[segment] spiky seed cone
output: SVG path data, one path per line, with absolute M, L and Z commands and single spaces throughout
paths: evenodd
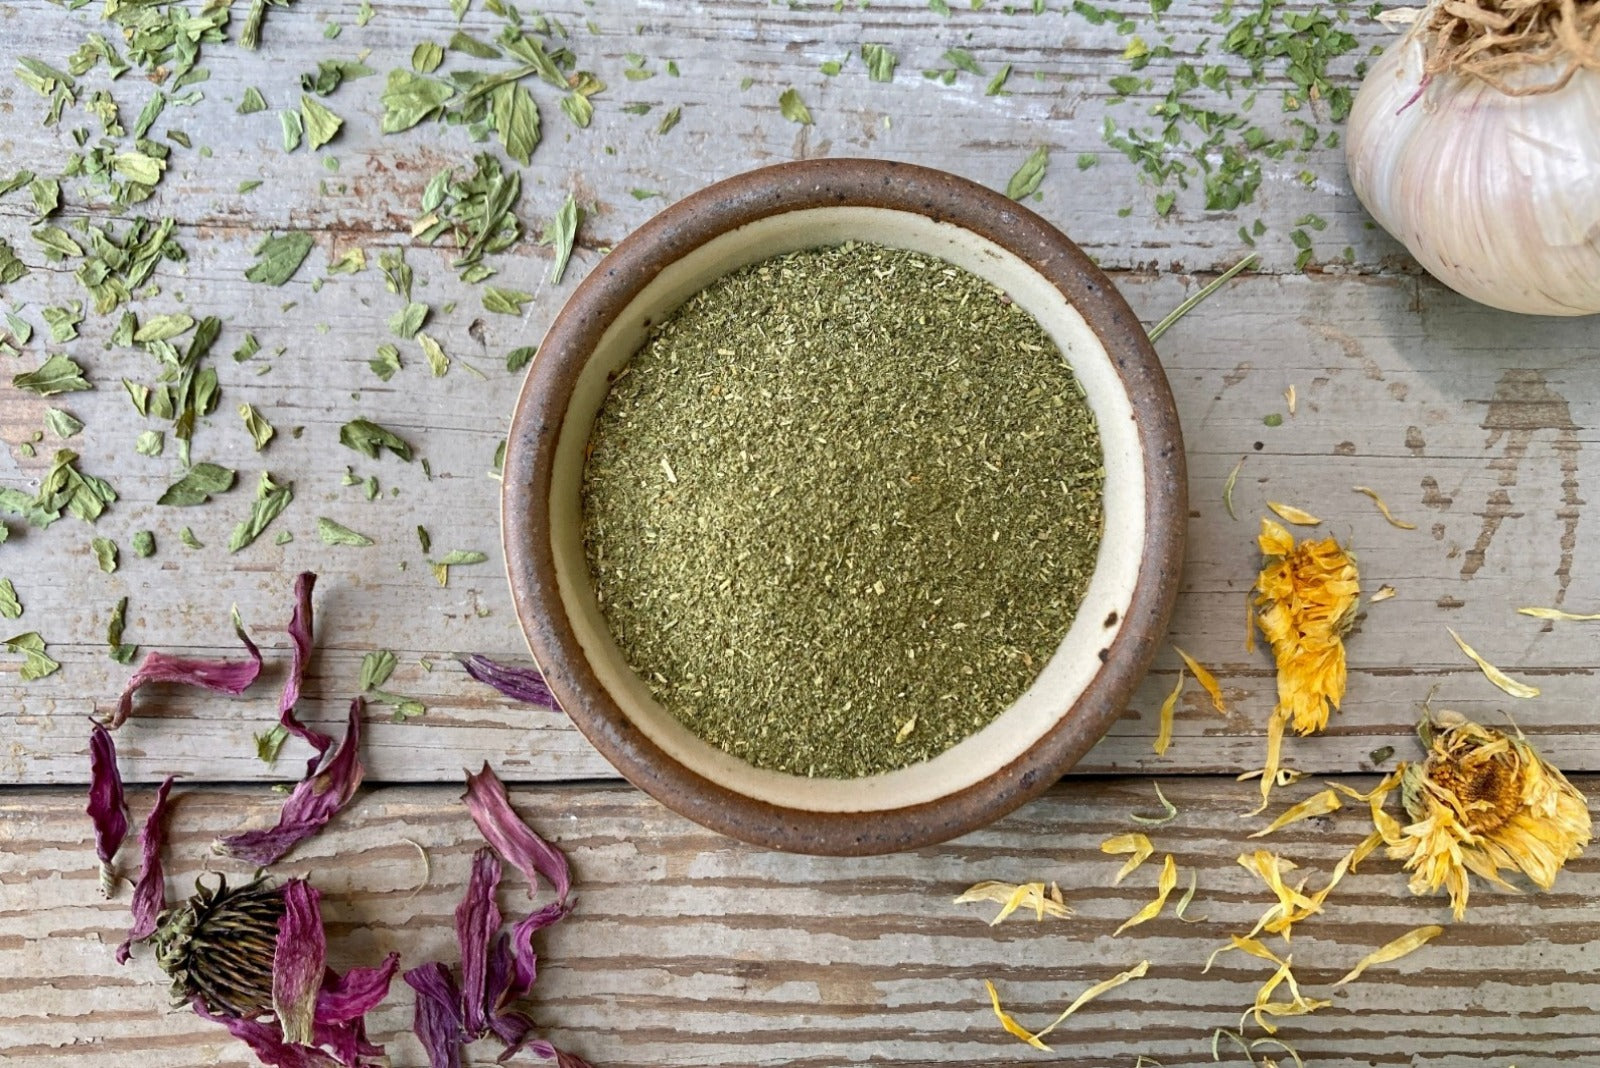
M 242 887 L 231 889 L 219 874 L 215 888 L 196 880 L 196 894 L 183 904 L 162 913 L 152 940 L 158 964 L 172 981 L 171 993 L 176 1003 L 188 1004 L 198 997 L 210 1013 L 248 1019 L 271 1012 L 273 961 L 279 922 L 284 912 L 281 890 L 259 878 Z

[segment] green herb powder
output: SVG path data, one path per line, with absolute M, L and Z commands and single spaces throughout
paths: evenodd
M 934 257 L 867 243 L 789 253 L 739 270 L 711 284 L 662 322 L 613 383 L 593 430 L 583 487 L 585 547 L 599 603 L 621 651 L 662 704 L 703 739 L 759 767 L 809 776 L 849 778 L 892 770 L 935 756 L 990 722 L 1031 684 L 1068 630 L 1090 578 L 1102 531 L 1102 452 L 1093 416 L 1062 353 L 1035 320 L 990 283 Z

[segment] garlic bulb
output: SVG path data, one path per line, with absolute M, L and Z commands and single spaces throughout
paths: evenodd
M 1473 300 L 1512 312 L 1568 316 L 1600 313 L 1600 67 L 1580 67 L 1561 90 L 1533 95 L 1510 95 L 1478 78 L 1443 70 L 1425 84 L 1426 30 L 1406 35 L 1382 56 L 1367 76 L 1354 104 L 1346 139 L 1350 178 L 1362 205 L 1436 278 Z M 1550 84 L 1566 70 L 1565 62 L 1523 65 L 1503 75 L 1506 86 L 1519 89 Z

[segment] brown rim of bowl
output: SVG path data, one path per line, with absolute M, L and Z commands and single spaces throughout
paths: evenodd
M 1163 639 L 1179 586 L 1187 517 L 1186 468 L 1177 413 L 1164 372 L 1143 327 L 1103 272 L 1069 239 L 1044 219 L 1004 196 L 960 177 L 915 165 L 870 159 L 828 159 L 779 164 L 722 180 L 668 207 L 615 247 L 574 291 L 545 336 L 523 386 L 511 423 L 503 475 L 503 540 L 513 601 L 531 651 L 564 709 L 589 741 L 628 780 L 680 815 L 737 839 L 781 850 L 828 855 L 867 855 L 912 849 L 953 838 L 999 818 L 1047 789 L 1105 733 L 1130 698 Z M 796 810 L 735 793 L 676 762 L 635 726 L 597 678 L 569 624 L 555 575 L 548 504 L 555 448 L 582 363 L 612 320 L 667 264 L 724 233 L 767 216 L 828 206 L 865 206 L 912 212 L 965 228 L 1013 252 L 1059 289 L 1081 313 L 1105 346 L 1130 398 L 1144 460 L 1147 527 L 1141 568 L 1122 627 L 1100 657 L 1104 665 L 1060 722 L 1013 762 L 981 781 L 934 801 L 869 814 Z

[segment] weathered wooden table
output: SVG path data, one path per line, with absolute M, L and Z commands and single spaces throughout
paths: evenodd
M 1129 100 L 1110 87 L 1139 41 L 1217 62 L 1215 5 L 1179 2 L 1156 22 L 1143 0 L 1073 11 L 1061 4 L 878 2 L 554 3 L 579 63 L 608 83 L 583 130 L 533 81 L 544 124 L 518 209 L 531 234 L 492 260 L 497 284 L 537 294 L 520 317 L 488 313 L 438 250 L 411 239 L 428 180 L 482 150 L 460 126 L 381 134 L 383 75 L 458 29 L 447 4 L 311 0 L 269 9 L 260 51 L 207 43 L 197 101 L 167 108 L 152 133 L 174 151 L 155 197 L 129 213 L 174 218 L 186 261 L 162 263 L 131 308 L 223 319 L 214 357 L 222 403 L 194 434 L 193 457 L 238 470 L 238 485 L 201 508 L 156 506 L 181 469 L 172 435 L 153 458 L 133 448 L 146 428 L 118 380 L 154 381 L 150 357 L 111 338 L 118 316 L 88 314 L 75 340 L 51 343 L 40 310 L 85 298 L 69 263 L 45 261 L 26 189 L 0 199 L 0 231 L 32 271 L 0 294 L 36 331 L 19 356 L 0 357 L 0 484 L 32 493 L 61 446 L 119 494 L 93 527 L 70 518 L 38 531 L 7 515 L 0 565 L 26 609 L 10 629 L 41 633 L 62 670 L 25 683 L 17 656 L 0 655 L 0 1045 L 9 1064 L 247 1064 L 245 1049 L 184 1010 L 171 1010 L 148 950 L 120 968 L 111 955 L 127 923 L 128 885 L 102 900 L 83 801 L 89 716 L 111 704 L 130 670 L 107 657 L 104 634 L 113 603 L 128 596 L 127 642 L 208 657 L 233 651 L 228 612 L 236 604 L 269 660 L 263 682 L 241 699 L 156 689 L 118 736 L 136 822 L 161 776 L 180 773 L 168 894 L 184 894 L 206 860 L 216 833 L 269 823 L 304 751 L 292 742 L 269 768 L 251 740 L 274 721 L 294 572 L 316 570 L 318 634 L 301 715 L 322 726 L 341 723 L 364 653 L 389 648 L 400 663 L 386 689 L 427 706 L 411 719 L 369 710 L 367 785 L 352 806 L 278 867 L 314 877 L 325 892 L 335 961 L 455 959 L 451 919 L 477 838 L 458 800 L 462 771 L 488 760 L 511 782 L 519 809 L 573 858 L 579 906 L 544 942 L 532 1011 L 545 1033 L 598 1066 L 892 1063 L 1210 1064 L 1216 1027 L 1234 1028 L 1271 966 L 1235 952 L 1201 975 L 1206 957 L 1265 908 L 1262 886 L 1240 866 L 1254 793 L 1232 776 L 1260 765 L 1274 679 L 1267 653 L 1244 648 L 1257 518 L 1269 498 L 1311 508 L 1358 551 L 1366 591 L 1393 585 L 1351 638 L 1349 698 L 1324 737 L 1291 743 L 1290 765 L 1357 784 L 1417 752 L 1412 731 L 1424 699 L 1503 726 L 1502 709 L 1587 792 L 1600 791 L 1595 630 L 1516 616 L 1519 605 L 1600 606 L 1587 456 L 1600 410 L 1597 322 L 1518 318 L 1469 304 L 1432 281 L 1364 217 L 1329 141 L 1265 164 L 1253 205 L 1209 212 L 1196 185 L 1162 215 L 1134 165 L 1103 140 L 1103 122 L 1135 127 L 1166 90 L 1176 59 L 1154 62 Z M 570 287 L 659 206 L 726 174 L 789 158 L 864 155 L 936 165 L 999 188 L 1037 145 L 1052 152 L 1035 207 L 1097 258 L 1149 323 L 1249 250 L 1238 231 L 1262 218 L 1261 263 L 1187 317 L 1160 341 L 1184 423 L 1191 471 L 1191 547 L 1172 638 L 1219 674 L 1231 712 L 1220 718 L 1191 686 L 1166 757 L 1153 755 L 1154 715 L 1178 665 L 1169 651 L 1107 739 L 1052 793 L 981 833 L 907 855 L 848 861 L 772 854 L 701 831 L 620 782 L 563 717 L 512 704 L 464 676 L 452 653 L 527 661 L 500 567 L 495 453 L 522 376 L 502 367 L 508 349 L 536 343 Z M 1314 1067 L 1600 1064 L 1600 861 L 1572 862 L 1552 892 L 1517 896 L 1480 888 L 1460 923 L 1380 858 L 1346 881 L 1291 946 L 1301 984 L 1334 1003 L 1279 1032 Z M 1117 887 L 1098 843 L 1155 806 L 1154 780 L 1180 811 L 1151 837 L 1199 881 L 1187 924 L 1171 913 L 1116 938 L 1111 932 L 1152 896 L 1154 862 Z M 45 128 L 46 101 L 8 74 L 0 79 L 0 171 L 62 172 L 80 126 L 98 144 L 100 122 L 80 106 Z M 29 55 L 58 66 L 103 24 L 98 12 L 0 1 L 0 68 Z M 325 149 L 284 153 L 277 113 L 299 103 L 301 74 L 323 58 L 360 59 L 377 72 L 326 98 L 344 127 Z M 1088 985 L 1144 959 L 1150 977 L 1107 994 L 1065 1025 L 1053 1057 L 1021 1046 L 996 1026 L 981 981 L 992 978 L 1023 1021 L 1041 1024 Z M 980 879 L 1059 881 L 1077 915 L 997 926 L 951 897 Z M 443 378 L 386 328 L 401 299 L 385 290 L 376 257 L 404 246 L 451 368 Z M 1321 878 L 1364 833 L 1363 815 L 1349 809 L 1284 830 L 1265 842 Z M 291 229 L 315 236 L 310 260 L 280 288 L 244 279 L 260 240 Z M 1432 921 L 1448 927 L 1427 949 L 1334 992 L 1328 985 L 1376 945 Z M 228 553 L 261 471 L 294 485 L 294 501 L 253 546 Z M 368 459 L 338 444 L 339 426 L 357 416 L 379 420 L 415 444 L 423 463 Z M 551 250 L 533 240 L 571 191 L 588 212 L 570 270 L 550 285 Z M 58 350 L 80 361 L 94 390 L 42 398 L 8 383 Z M 420 1065 L 408 988 L 399 982 L 372 1025 L 399 1065 Z M 1544 694 L 1515 707 L 1457 652 L 1447 625 Z M 138 68 L 109 84 L 103 66 L 81 78 L 80 97 L 111 87 L 128 125 L 154 89 Z M 434 546 L 488 554 L 437 583 L 413 532 L 422 524 Z M 1273 64 L 1251 121 L 1283 137 L 1283 70 Z M 55 224 L 109 215 L 105 201 L 70 179 Z M 870 81 L 857 49 L 885 43 L 900 59 L 893 82 Z M 1333 64 L 1338 85 L 1384 31 L 1352 9 L 1359 49 Z M 252 403 L 278 432 L 259 453 L 234 410 Z M 319 516 L 372 536 L 367 549 L 322 544 Z M 366 366 L 384 341 L 401 348 L 404 369 L 385 381 Z M 41 430 L 51 405 L 85 423 L 66 443 Z M 1417 530 L 1391 528 L 1356 485 L 1373 486 Z M 489 39 L 503 21 L 478 0 L 461 27 Z M 99 535 L 119 543 L 120 567 L 102 574 L 90 544 Z M 815 123 L 787 121 L 777 99 L 794 86 Z M 367 270 L 328 277 L 326 267 L 359 248 Z M 961 60 L 963 48 L 984 73 L 924 78 Z M 269 110 L 236 114 L 247 87 L 259 88 Z M 261 346 L 249 361 L 227 359 L 249 332 Z M 1311 263 L 1297 270 L 1296 228 L 1311 238 Z M 153 557 L 130 551 L 138 530 L 155 533 Z M 1222 484 L 1242 456 L 1231 518 Z

